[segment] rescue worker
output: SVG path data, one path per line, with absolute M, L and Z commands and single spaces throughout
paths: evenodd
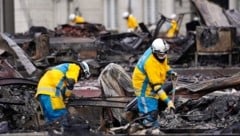
M 169 49 L 169 45 L 163 40 L 159 38 L 154 40 L 150 48 L 147 49 L 137 63 L 133 72 L 132 79 L 133 86 L 135 90 L 135 94 L 137 97 L 137 105 L 140 117 L 141 116 L 145 116 L 145 114 L 147 118 L 143 120 L 142 125 L 146 127 L 159 127 L 159 124 L 157 120 L 158 116 L 159 103 L 162 102 L 167 106 L 167 109 L 175 109 L 174 103 L 172 101 L 168 96 L 166 90 L 169 93 L 172 88 L 167 87 L 165 85 L 167 75 L 176 77 L 177 73 L 172 70 L 168 64 L 167 55 L 167 53 Z M 171 86 L 172 87 L 172 83 Z
M 178 23 L 176 18 L 177 18 L 176 14 L 172 14 L 170 17 L 171 21 L 169 22 L 169 26 L 167 32 L 166 33 L 166 37 L 169 38 L 174 38 L 178 32 L 179 30 L 179 28 Z
M 69 17 L 69 21 L 70 19 L 71 23 L 78 24 L 86 22 L 85 21 L 85 19 L 81 16 L 73 14 L 70 14 Z
M 137 20 L 133 15 L 128 12 L 124 12 L 122 16 L 123 16 L 123 17 L 127 22 L 128 32 L 133 32 L 137 30 L 138 26 L 138 21 Z
M 51 124 L 53 122 L 60 120 L 60 124 L 64 126 L 65 125 L 69 125 L 66 123 L 68 123 L 66 119 L 68 115 L 68 112 L 65 105 L 64 100 L 64 99 L 69 97 L 74 94 L 70 91 L 74 89 L 74 84 L 80 80 L 81 79 L 89 78 L 90 77 L 90 73 L 88 64 L 84 61 L 80 62 L 69 62 L 60 64 L 51 68 L 46 71 L 40 79 L 37 87 L 37 91 L 35 96 L 40 103 L 43 113 L 45 119 L 47 123 Z

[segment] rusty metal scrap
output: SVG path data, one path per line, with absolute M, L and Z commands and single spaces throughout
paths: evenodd
M 82 23 L 84 24 L 68 25 L 69 24 L 62 25 L 58 27 L 55 28 L 55 36 L 59 36 L 74 37 L 94 37 L 98 36 L 101 32 L 105 32 L 106 31 L 104 26 L 100 24 Z

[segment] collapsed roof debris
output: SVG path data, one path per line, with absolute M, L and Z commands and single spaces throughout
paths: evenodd
M 219 78 L 215 79 L 207 80 L 200 82 L 194 83 L 190 85 L 177 88 L 177 94 L 181 95 L 183 92 L 182 97 L 184 97 L 185 93 L 192 98 L 196 98 L 196 99 L 201 97 L 216 90 L 220 90 L 228 88 L 234 88 L 239 86 L 240 85 L 239 76 L 239 72 L 231 77 L 225 78 Z
M 98 36 L 99 34 L 104 33 L 102 34 L 107 33 L 107 32 L 105 28 L 102 24 L 83 23 L 82 24 L 72 25 L 64 24 L 66 25 L 61 25 L 55 28 L 55 34 L 54 34 L 57 38 L 58 36 L 62 37 L 83 37 L 94 38 Z
M 11 78 L 15 77 L 22 78 L 22 75 L 11 66 L 13 65 L 10 65 L 6 59 L 0 59 L 0 70 L 1 68 L 0 73 L 0 78 Z
M 18 61 L 21 62 L 21 63 L 24 67 L 26 71 L 29 75 L 34 74 L 32 73 L 36 71 L 36 68 L 32 62 L 27 58 L 29 57 L 25 55 L 25 53 L 14 41 L 4 34 L 1 33 L 0 36 L 1 36 L 0 39 L 1 49 L 3 46 L 3 50 L 5 47 L 6 51 L 11 51 L 9 52 L 14 54 L 13 55 L 18 57 Z
M 213 26 L 220 27 L 224 26 L 225 27 L 230 26 L 229 22 L 227 18 L 224 13 L 223 9 L 219 6 L 211 2 L 203 0 L 192 0 L 193 6 L 195 6 L 198 12 L 203 19 L 205 25 L 206 24 L 208 26 Z
M 77 135 L 84 132 L 94 134 L 160 134 L 226 134 L 234 134 L 239 133 L 239 94 L 238 92 L 240 84 L 239 77 L 239 68 L 221 68 L 215 69 L 198 67 L 181 69 L 176 66 L 184 67 L 187 62 L 187 67 L 192 66 L 194 53 L 198 51 L 196 47 L 197 41 L 196 33 L 190 32 L 185 36 L 178 36 L 173 39 L 167 39 L 171 45 L 170 54 L 170 62 L 179 74 L 179 81 L 175 95 L 176 113 L 173 115 L 165 111 L 160 114 L 160 130 L 156 133 L 151 130 L 144 129 L 140 132 L 135 130 L 138 126 L 137 121 L 129 122 L 129 119 L 122 117 L 126 107 L 130 101 L 134 99 L 134 91 L 131 86 L 130 72 L 141 54 L 150 44 L 153 38 L 157 37 L 162 25 L 167 18 L 163 16 L 158 21 L 156 29 L 152 35 L 146 28 L 144 32 L 112 34 L 106 31 L 104 27 L 100 24 L 91 24 L 87 23 L 74 26 L 65 24 L 58 27 L 53 31 L 47 29 L 42 27 L 32 27 L 27 33 L 20 35 L 14 35 L 8 36 L 1 33 L 0 43 L 1 47 L 0 54 L 1 58 L 0 69 L 0 87 L 2 91 L 0 101 L 0 111 L 2 124 L 6 126 L 7 121 L 7 130 L 1 133 L 12 132 L 34 132 L 38 131 L 43 132 L 48 131 L 53 126 L 48 126 L 43 125 L 43 119 L 41 115 L 39 105 L 34 101 L 33 96 L 36 90 L 38 76 L 34 78 L 35 72 L 40 70 L 39 74 L 46 68 L 66 60 L 75 60 L 79 59 L 88 61 L 95 76 L 85 84 L 82 81 L 74 87 L 74 92 L 79 98 L 69 99 L 68 105 L 77 116 L 73 116 L 73 128 L 66 129 L 66 134 Z M 235 24 L 234 26 L 238 26 L 235 20 L 239 18 L 236 12 L 233 17 L 232 12 L 223 12 L 221 8 L 207 1 L 197 0 L 192 0 L 207 28 L 205 35 L 201 40 L 202 47 L 208 47 L 209 43 L 213 43 L 213 51 L 219 50 L 215 44 L 220 38 L 222 28 Z M 212 60 L 207 66 L 217 61 L 209 57 L 206 61 Z M 213 26 L 221 29 L 209 29 Z M 234 59 L 236 65 L 239 60 Z M 216 15 L 224 18 L 215 18 Z M 205 9 L 215 10 L 215 12 L 210 11 Z M 227 21 L 231 19 L 231 24 Z M 12 77 L 22 77 L 18 79 Z

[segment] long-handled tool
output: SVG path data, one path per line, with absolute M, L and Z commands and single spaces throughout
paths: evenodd
M 130 128 L 132 124 L 139 120 L 146 119 L 148 114 L 141 116 L 136 118 L 130 122 L 123 126 L 111 128 L 109 132 L 109 133 L 114 134 L 115 134 L 116 131 L 122 130 L 126 130 Z
M 178 79 L 178 77 L 173 77 L 172 75 L 171 79 L 173 87 L 172 92 L 172 100 L 173 104 L 175 100 L 175 93 L 177 85 Z
M 175 100 L 175 96 L 176 86 L 177 88 L 178 77 L 174 76 L 171 76 L 172 86 L 173 86 L 172 93 L 172 101 L 174 105 Z M 174 109 L 170 109 L 170 112 L 175 112 Z

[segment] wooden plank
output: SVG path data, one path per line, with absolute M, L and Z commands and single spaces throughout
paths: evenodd
M 37 69 L 30 60 L 23 50 L 12 40 L 7 36 L 5 34 L 1 33 L 0 35 L 2 39 L 4 39 L 7 43 L 9 47 L 13 50 L 15 54 L 19 59 L 19 60 L 26 70 L 29 75 L 30 75 L 37 70 Z M 3 44 L 5 43 L 0 43 Z
M 105 98 L 103 97 L 99 97 L 85 98 L 69 99 L 68 104 L 70 106 L 86 106 L 101 107 L 118 108 L 125 108 L 128 103 L 133 99 L 134 99 L 134 95 L 133 97 L 123 96 L 113 96 Z
M 217 90 L 220 90 L 228 88 L 233 88 L 239 86 L 240 86 L 240 73 L 238 73 L 234 75 L 234 76 L 226 78 L 221 78 L 210 80 L 204 81 L 200 83 L 194 83 L 190 85 L 180 87 L 176 89 L 176 95 L 184 97 L 185 96 L 189 97 L 187 98 L 192 98 L 197 99 L 205 95 Z

